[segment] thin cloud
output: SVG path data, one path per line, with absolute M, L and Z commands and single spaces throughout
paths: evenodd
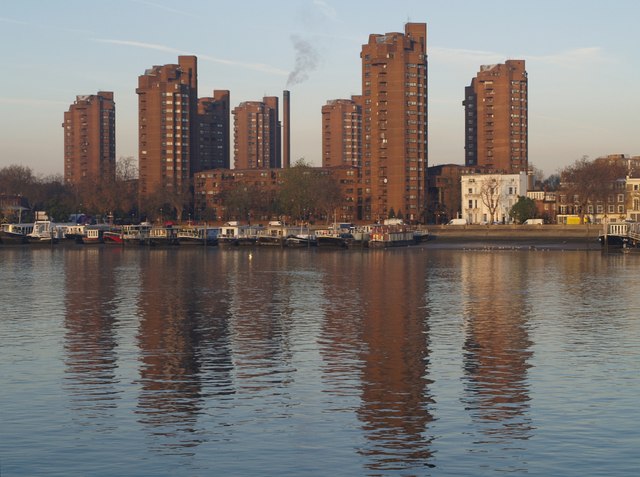
M 16 105 L 31 106 L 54 105 L 68 105 L 68 103 L 61 101 L 56 101 L 43 99 L 31 98 L 12 98 L 0 97 L 0 104 Z
M 0 17 L 0 22 L 16 24 L 21 25 L 27 25 L 30 23 L 23 21 L 18 20 L 2 17 Z
M 598 47 L 589 47 L 577 48 L 547 55 L 538 55 L 520 54 L 516 56 L 508 55 L 503 53 L 479 50 L 457 49 L 442 47 L 432 47 L 428 49 L 429 58 L 442 62 L 463 65 L 475 64 L 473 65 L 500 63 L 510 58 L 519 59 L 523 59 L 528 62 L 537 62 L 555 65 L 566 66 L 574 66 L 591 65 L 595 63 L 603 63 L 613 60 L 605 54 L 604 48 Z
M 173 48 L 163 45 L 155 44 L 133 41 L 126 40 L 104 39 L 94 39 L 95 42 L 111 44 L 125 46 L 130 46 L 138 48 L 147 49 L 182 55 L 190 54 L 189 53 Z
M 458 49 L 442 47 L 430 47 L 428 50 L 428 55 L 430 59 L 434 59 L 438 61 L 463 65 L 472 64 L 481 64 L 494 63 L 504 61 L 506 55 L 496 52 L 465 49 Z
M 332 20 L 337 20 L 337 13 L 335 9 L 324 0 L 313 0 L 313 3 L 322 14 L 326 17 Z
M 131 0 L 135 3 L 151 7 L 171 13 L 193 18 L 201 18 L 191 13 L 179 10 L 159 4 L 151 2 L 144 0 Z
M 180 55 L 196 55 L 199 59 L 224 65 L 244 68 L 271 74 L 283 76 L 288 75 L 288 72 L 272 66 L 260 63 L 248 63 L 218 58 L 207 55 L 198 54 L 181 50 L 164 45 L 141 42 L 125 40 L 105 39 L 94 39 L 93 41 L 102 43 L 133 47 L 138 48 L 147 49 Z
M 51 25 L 34 23 L 21 20 L 17 20 L 4 17 L 0 17 L 0 22 L 4 23 L 8 23 L 18 25 L 26 26 L 33 29 L 45 30 L 77 34 L 90 34 L 93 33 L 89 30 L 78 29 L 72 28 L 65 28 Z
M 606 55 L 604 49 L 600 47 L 584 47 L 565 51 L 550 55 L 535 56 L 528 56 L 527 59 L 557 65 L 568 65 L 577 66 L 586 64 L 601 63 L 612 61 L 612 59 Z

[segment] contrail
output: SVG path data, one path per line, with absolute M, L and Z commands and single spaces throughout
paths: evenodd
M 314 70 L 317 66 L 319 54 L 311 44 L 295 35 L 291 36 L 295 52 L 295 63 L 294 70 L 290 72 L 286 85 L 288 87 L 298 84 L 308 79 L 309 73 Z

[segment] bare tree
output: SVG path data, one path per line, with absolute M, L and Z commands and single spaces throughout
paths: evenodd
M 315 191 L 317 190 L 313 185 L 315 174 L 313 168 L 302 159 L 300 159 L 291 167 L 283 171 L 282 178 L 283 182 L 278 195 L 278 200 L 280 208 L 284 213 L 295 219 L 300 219 L 305 215 L 315 210 L 316 206 L 316 202 Z
M 222 192 L 222 201 L 225 206 L 225 218 L 230 219 L 245 220 L 250 221 L 251 213 L 255 200 L 254 196 L 255 194 L 254 189 L 249 188 L 246 184 L 236 184 Z
M 37 180 L 32 171 L 29 167 L 14 164 L 0 169 L 0 194 L 28 196 Z
M 327 221 L 330 219 L 333 213 L 343 202 L 343 198 L 340 185 L 336 179 L 330 175 L 326 174 L 315 177 L 312 183 L 312 192 L 315 199 L 315 209 L 326 217 Z
M 608 197 L 613 191 L 616 181 L 625 177 L 626 167 L 622 162 L 606 158 L 601 158 L 591 161 L 584 155 L 583 157 L 561 171 L 561 188 L 567 196 L 569 203 L 573 205 L 575 211 L 580 217 L 580 221 L 584 224 L 584 217 L 590 204 L 595 206 L 598 202 L 605 203 Z
M 482 202 L 489 212 L 490 216 L 490 223 L 493 223 L 496 219 L 496 215 L 500 202 L 501 197 L 500 182 L 495 176 L 488 176 L 482 180 L 480 187 L 480 196 Z

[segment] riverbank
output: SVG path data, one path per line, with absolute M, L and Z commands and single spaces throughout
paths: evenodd
M 598 238 L 602 230 L 600 225 L 587 224 L 583 225 L 477 225 L 455 226 L 449 225 L 429 226 L 430 247 L 461 248 L 517 248 L 595 250 L 600 248 Z

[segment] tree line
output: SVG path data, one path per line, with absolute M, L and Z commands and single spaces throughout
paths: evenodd
M 220 192 L 216 199 L 224 211 L 223 215 L 206 207 L 197 209 L 193 198 L 193 184 L 178 193 L 159 191 L 143 200 L 139 197 L 137 187 L 137 164 L 133 157 L 122 157 L 117 161 L 115 177 L 86 180 L 77 185 L 66 184 L 62 175 L 36 176 L 28 166 L 12 165 L 0 169 L 0 195 L 21 196 L 28 200 L 30 210 L 22 216 L 22 220 L 32 220 L 34 211 L 43 210 L 56 220 L 65 220 L 71 214 L 82 213 L 104 219 L 109 215 L 121 222 L 147 220 L 183 220 L 187 218 L 197 220 L 246 220 L 285 216 L 292 220 L 316 221 L 333 219 L 333 214 L 344 202 L 339 181 L 325 170 L 312 167 L 302 159 L 281 173 L 281 182 L 276 190 L 260 190 L 242 183 L 235 183 Z M 628 174 L 627 167 L 622 161 L 605 158 L 590 160 L 585 156 L 545 179 L 536 171 L 537 183 L 540 189 L 559 192 L 567 198 L 573 213 L 584 217 L 590 204 L 606 201 L 616 183 Z M 514 220 L 523 221 L 535 215 L 534 205 L 523 197 L 512 212 Z M 4 216 L 2 220 L 9 221 L 15 218 Z
M 137 184 L 138 173 L 135 161 L 131 156 L 117 160 L 115 177 L 86 180 L 76 185 L 66 184 L 62 175 L 36 176 L 28 166 L 13 165 L 0 169 L 0 194 L 8 196 L 20 196 L 27 199 L 30 210 L 22 214 L 22 221 L 32 221 L 35 210 L 44 210 L 55 220 L 64 221 L 72 214 L 86 214 L 100 221 L 110 219 L 124 223 L 146 220 L 152 221 L 185 220 L 246 220 L 287 216 L 288 220 L 300 221 L 319 220 L 331 218 L 335 209 L 342 205 L 343 199 L 340 184 L 336 178 L 322 169 L 312 167 L 301 158 L 292 167 L 281 171 L 278 189 L 261 190 L 241 182 L 232 182 L 215 197 L 215 201 L 222 206 L 223 212 L 206 208 L 197 208 L 194 202 L 193 183 L 178 192 L 160 190 L 143 198 L 138 195 Z M 15 217 L 4 216 L 3 221 L 14 221 Z

